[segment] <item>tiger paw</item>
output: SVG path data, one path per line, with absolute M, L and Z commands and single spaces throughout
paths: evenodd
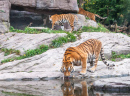
M 80 70 L 80 74 L 86 74 L 86 70 L 82 70 L 81 72 Z
M 88 69 L 87 69 L 89 72 L 94 73 L 95 71 L 96 70 Z

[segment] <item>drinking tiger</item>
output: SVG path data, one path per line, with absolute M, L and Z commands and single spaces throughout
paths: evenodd
M 94 72 L 97 66 L 97 62 L 98 62 L 99 55 L 101 55 L 101 58 L 105 65 L 109 66 L 110 67 L 116 66 L 113 64 L 108 64 L 106 60 L 105 59 L 103 52 L 103 49 L 101 41 L 100 41 L 96 39 L 90 39 L 86 41 L 75 47 L 71 47 L 67 48 L 64 54 L 63 60 L 62 63 L 61 72 L 65 73 L 64 74 L 64 76 L 70 76 L 70 75 L 74 70 L 73 66 L 76 65 L 81 65 L 82 67 L 82 71 L 81 69 L 80 74 L 86 74 L 87 64 L 87 62 L 89 62 L 91 66 L 92 67 L 88 69 L 88 71 L 93 72 Z

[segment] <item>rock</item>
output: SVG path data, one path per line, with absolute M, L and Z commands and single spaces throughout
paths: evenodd
M 61 85 L 62 81 L 60 80 L 53 80 L 49 81 L 31 81 L 27 82 L 29 81 L 21 82 L 22 81 L 8 82 L 0 81 L 0 85 L 1 83 L 0 88 L 1 86 L 0 91 L 0 95 L 3 96 L 20 96 L 18 95 L 25 96 L 62 96 L 61 93 L 62 95 Z M 11 95 L 7 95 L 6 92 L 11 94 Z M 12 95 L 13 93 L 16 95 Z
M 32 7 L 36 7 L 36 1 L 38 0 L 8 0 L 12 3 L 11 4 L 19 6 L 25 6 Z
M 3 33 L 8 32 L 9 31 L 10 23 L 6 22 L 1 22 L 0 20 L 0 34 Z
M 10 31 L 9 30 L 10 23 L 9 22 L 9 17 L 10 9 L 11 5 L 9 1 L 5 0 L 6 1 L 1 0 L 3 1 L 0 1 L 0 34 L 3 33 Z
M 62 2 L 59 1 L 61 0 L 37 0 L 37 6 L 36 4 L 37 9 L 49 9 L 56 10 L 54 9 L 59 10 L 59 9 L 62 10 L 72 11 L 72 9 L 75 13 L 76 12 L 78 11 L 77 0 L 68 0 L 70 1 L 66 0 L 62 0 Z
M 98 22 L 96 22 L 92 20 L 87 20 L 84 22 L 84 26 L 97 28 L 99 27 L 97 23 Z
M 38 55 L 28 58 L 11 62 L 6 63 L 1 65 L 0 67 L 0 71 L 1 77 L 0 75 L 0 80 L 4 80 L 8 78 L 20 79 L 25 78 L 41 78 L 45 77 L 48 78 L 52 78 L 56 77 L 59 78 L 63 77 L 63 73 L 60 72 L 60 70 L 62 63 L 63 55 L 65 51 L 68 47 L 76 46 L 85 41 L 91 38 L 95 38 L 101 40 L 103 44 L 105 51 L 104 49 L 104 53 L 108 50 L 106 54 L 105 53 L 105 57 L 107 53 L 111 53 L 116 45 L 117 44 L 123 46 L 125 46 L 130 47 L 130 37 L 127 36 L 119 33 L 102 33 L 96 32 L 88 33 L 90 32 L 85 32 L 81 34 L 81 39 L 77 41 L 72 43 L 68 43 L 59 48 L 51 49 L 42 54 Z M 98 78 L 110 77 L 123 76 L 128 76 L 130 72 L 130 59 L 124 59 L 123 61 L 117 62 L 108 61 L 108 63 L 113 64 L 113 63 L 116 65 L 113 70 L 112 68 L 111 70 L 107 68 L 105 64 L 101 61 L 98 62 L 98 65 L 96 71 L 93 73 L 87 71 L 87 73 L 85 76 L 85 78 L 89 78 L 93 77 Z M 25 34 L 21 33 L 19 35 L 24 36 L 24 39 L 20 40 L 21 43 L 20 44 L 25 40 L 29 38 L 33 37 L 36 38 L 36 36 L 39 36 L 39 38 L 37 38 L 37 42 L 40 38 L 40 36 L 45 37 L 41 35 L 45 33 L 39 34 L 36 34 L 28 35 L 28 38 L 27 38 Z M 82 78 L 82 75 L 78 75 L 80 74 L 78 73 L 81 69 L 81 66 L 74 66 L 75 70 L 73 74 L 74 77 L 77 78 Z M 37 45 L 36 40 L 34 45 L 31 42 L 34 40 L 29 39 L 31 41 L 25 41 L 29 43 L 25 44 L 25 46 L 31 47 L 27 44 L 30 44 L 34 46 L 35 46 L 36 43 Z M 8 43 L 5 41 L 7 43 L 6 46 L 11 42 L 17 41 L 16 38 L 11 40 L 9 40 Z M 9 37 L 10 37 L 14 34 L 18 37 L 18 35 L 19 34 L 13 33 L 11 35 L 11 32 Z M 3 38 L 2 40 L 7 40 L 4 38 Z M 43 41 L 39 41 L 42 43 L 43 43 Z M 108 56 L 111 57 L 111 56 L 112 55 Z M 28 47 L 23 47 L 26 48 Z M 13 46 L 12 44 L 11 46 Z M 20 46 L 19 48 L 21 48 Z
M 39 9 L 43 11 L 44 9 L 44 11 L 49 10 L 55 10 L 62 11 L 60 10 L 65 11 L 77 12 L 78 10 L 77 0 L 68 0 L 70 1 L 66 0 L 62 0 L 62 2 L 59 1 L 61 0 L 19 0 L 21 1 L 17 0 L 10 0 L 11 4 L 18 6 L 27 7 L 31 7 L 36 9 L 39 10 Z
M 94 89 L 97 91 L 107 92 L 111 92 L 114 93 L 112 92 L 117 93 L 129 93 L 130 91 L 129 87 L 130 89 L 130 81 L 129 83 L 130 77 L 117 77 L 115 78 L 108 78 L 96 80 L 93 85 Z
M 50 34 L 46 33 L 36 34 L 29 34 L 21 33 L 9 32 L 11 33 L 7 33 L 4 35 L 0 35 L 0 46 L 1 44 L 0 48 L 4 48 L 11 49 L 19 50 L 21 55 L 22 55 L 26 52 L 25 51 L 33 49 L 39 48 L 40 45 L 47 45 L 51 44 L 51 41 L 61 36 L 65 36 L 67 34 L 63 33 L 59 33 L 55 34 L 51 33 Z

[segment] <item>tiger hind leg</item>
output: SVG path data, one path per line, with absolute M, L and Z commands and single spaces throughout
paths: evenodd
M 96 51 L 95 54 L 95 60 L 93 60 L 94 62 L 94 66 L 87 70 L 93 73 L 94 72 L 95 72 L 97 65 L 98 60 L 99 58 L 101 47 L 103 45 L 99 44 L 99 46 L 98 46 Z
M 70 27 L 71 25 L 71 31 L 70 32 L 71 34 L 74 29 L 74 20 L 70 21 L 69 20 Z

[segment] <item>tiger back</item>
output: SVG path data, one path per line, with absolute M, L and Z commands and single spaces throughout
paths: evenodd
M 108 17 L 102 17 L 97 14 L 92 13 L 84 10 L 85 9 L 79 8 L 79 10 L 78 14 L 81 14 L 86 16 L 92 20 L 96 22 L 95 17 L 96 16 L 101 19 L 106 19 Z
M 105 65 L 109 66 L 110 67 L 114 66 L 114 64 L 111 65 L 106 62 L 108 61 L 106 61 L 103 53 L 103 49 L 102 44 L 99 40 L 95 39 L 90 39 L 86 41 L 75 47 L 71 47 L 67 48 L 64 54 L 63 61 L 61 69 L 61 72 L 65 73 L 64 74 L 64 76 L 70 76 L 70 75 L 74 70 L 73 66 L 76 65 L 81 65 L 82 67 L 82 71 L 81 69 L 80 74 L 86 74 L 87 64 L 87 60 L 90 64 L 91 66 L 92 67 L 88 69 L 88 71 L 93 72 L 94 72 L 97 66 L 97 62 L 98 62 L 99 55 L 101 55 L 101 58 Z
M 70 32 L 72 32 L 74 29 L 74 24 L 75 18 L 78 22 L 78 17 L 76 15 L 72 14 L 63 14 L 57 15 L 59 14 L 55 14 L 50 17 L 50 21 L 52 21 L 52 29 L 54 29 L 55 24 L 60 25 L 64 25 L 62 24 L 68 22 L 72 29 Z

